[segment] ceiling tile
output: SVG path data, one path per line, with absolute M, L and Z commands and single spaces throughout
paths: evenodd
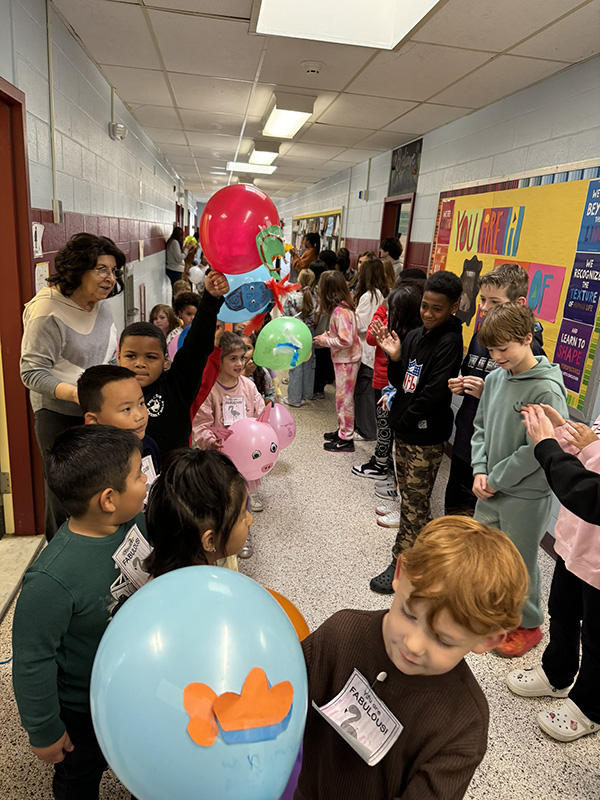
M 173 130 L 169 129 L 148 127 L 146 125 L 145 131 L 155 143 L 160 144 L 168 143 L 171 144 L 187 145 L 186 137 L 182 130 Z
M 315 144 L 336 144 L 345 147 L 349 147 L 355 145 L 363 139 L 375 132 L 373 129 L 359 128 L 353 128 L 315 123 L 298 137 L 300 141 Z
M 102 71 L 109 82 L 116 90 L 119 97 L 127 103 L 138 103 L 152 105 L 169 106 L 173 103 L 163 73 L 158 71 L 116 66 L 104 66 Z
M 155 32 L 161 53 L 168 71 L 229 78 L 252 79 L 256 72 L 263 45 L 263 37 L 248 35 L 248 23 L 229 21 L 157 11 L 148 11 Z
M 187 145 L 167 144 L 163 144 L 160 148 L 165 155 L 175 158 L 180 157 L 185 158 L 189 158 L 191 154 L 190 149 Z
M 475 108 L 490 104 L 501 98 L 526 87 L 558 71 L 565 67 L 558 62 L 503 55 L 478 70 L 435 96 L 435 100 L 444 103 Z
M 142 126 L 147 126 L 157 128 L 168 128 L 181 130 L 181 123 L 176 111 L 173 107 L 166 107 L 147 105 L 137 105 L 132 111 Z
M 201 77 L 176 73 L 168 73 L 171 81 L 178 105 L 182 108 L 212 112 L 210 111 L 236 114 L 245 113 L 252 86 L 252 83 L 229 80 L 220 80 L 216 78 Z
M 213 133 L 218 133 L 226 135 L 239 135 L 244 119 L 243 115 L 239 114 L 218 114 L 213 111 L 194 111 L 186 109 L 181 109 L 180 112 L 186 130 L 191 131 L 197 131 Z M 255 122 L 256 118 L 252 118 L 248 121 Z
M 170 159 L 174 166 L 176 165 L 184 169 L 195 168 L 197 163 L 195 159 L 190 156 L 183 157 L 181 156 L 172 156 Z
M 500 52 L 511 47 L 528 35 L 550 23 L 573 8 L 581 4 L 581 0 L 530 0 L 526 3 L 521 0 L 450 0 L 436 12 L 432 16 L 416 33 L 411 39 L 415 40 L 453 46 Z
M 216 14 L 224 16 L 231 16 L 249 19 L 251 13 L 253 0 L 202 0 L 200 9 L 200 0 L 156 0 L 152 5 L 167 9 L 171 9 L 196 12 L 200 10 L 205 14 Z M 123 2 L 131 2 L 131 0 L 120 0 Z
M 425 100 L 442 87 L 454 82 L 490 59 L 493 55 L 484 52 L 409 42 L 399 52 L 382 52 L 374 59 L 348 88 L 348 91 L 353 92 L 407 100 Z
M 344 151 L 345 148 L 332 146 L 303 143 L 294 143 L 287 152 L 292 156 L 296 158 L 302 158 L 321 159 L 323 162 L 329 160 Z
M 198 148 L 216 150 L 233 149 L 235 152 L 239 138 L 238 136 L 232 136 L 209 133 L 192 132 L 188 132 L 188 136 L 191 147 L 194 151 Z
M 84 43 L 87 50 L 99 64 L 105 64 L 156 69 L 161 67 L 157 52 L 140 6 L 129 4 L 116 4 L 107 0 L 56 0 L 55 4 Z
M 546 29 L 512 50 L 511 54 L 561 60 L 575 63 L 581 60 L 586 59 L 600 52 L 600 0 L 596 0 L 587 5 Z
M 284 169 L 291 168 L 296 168 L 300 170 L 309 170 L 317 168 L 326 163 L 326 159 L 320 158 L 311 159 L 309 158 L 301 158 L 289 156 L 281 157 L 278 161 L 278 168 Z
M 343 89 L 359 70 L 377 51 L 373 49 L 339 44 L 275 36 L 269 38 L 268 47 L 261 72 L 261 81 L 278 83 L 310 90 L 321 89 L 339 91 Z M 322 66 L 319 74 L 308 75 L 301 63 L 307 61 L 321 62 Z
M 369 127 L 378 129 L 384 126 L 403 113 L 414 107 L 415 103 L 406 101 L 385 99 L 363 95 L 343 94 L 336 99 L 328 110 L 327 110 L 318 118 L 318 122 L 353 127 Z
M 393 149 L 409 141 L 415 137 L 411 134 L 405 132 L 379 131 L 360 142 L 360 149 L 368 149 L 375 148 L 383 151 Z
M 355 164 L 362 162 L 380 155 L 381 150 L 371 150 L 354 148 L 345 150 L 341 155 L 333 159 L 328 163 L 332 164 L 337 161 Z
M 385 128 L 386 131 L 397 131 L 415 134 L 423 134 L 470 113 L 471 109 L 463 107 L 446 106 L 426 103 L 418 106 L 402 116 Z

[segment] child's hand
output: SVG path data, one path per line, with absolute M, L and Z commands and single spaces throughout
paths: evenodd
M 230 289 L 226 276 L 214 270 L 211 270 L 206 277 L 205 284 L 205 290 L 214 297 L 220 297 L 228 293 Z
M 484 380 L 478 377 L 470 376 L 466 376 L 463 381 L 465 394 L 475 397 L 480 400 L 484 389 Z
M 546 415 L 554 427 L 560 427 L 566 425 L 566 420 L 561 416 L 559 412 L 549 405 L 545 404 L 540 404 Z
M 401 356 L 401 343 L 397 334 L 393 331 L 389 332 L 385 326 L 383 326 L 383 332 L 374 335 L 377 340 L 378 345 L 389 357 L 392 361 L 396 362 L 400 360 Z
M 224 324 L 218 321 L 215 332 L 214 343 L 214 347 L 216 348 L 220 347 L 221 338 L 224 332 Z
M 313 338 L 313 343 L 315 343 L 322 346 L 324 345 L 324 342 L 322 340 L 323 334 L 321 334 L 314 337 Z
M 224 444 L 223 440 L 219 438 L 217 438 L 214 442 L 213 446 L 216 451 L 222 452 Z
M 63 761 L 67 752 L 72 752 L 74 748 L 66 730 L 62 737 L 53 744 L 46 747 L 30 747 L 37 757 L 44 762 L 50 764 L 56 764 Z
M 526 426 L 528 435 L 535 446 L 542 440 L 554 438 L 554 428 L 551 422 L 545 413 L 544 409 L 539 405 L 533 404 L 520 409 L 523 416 L 523 421 Z
M 464 379 L 462 375 L 454 378 L 449 379 L 448 384 L 449 389 L 453 394 L 460 395 L 463 393 L 463 383 Z
M 476 497 L 483 500 L 490 499 L 496 492 L 489 486 L 487 474 L 476 474 L 474 477 L 474 481 L 472 490 Z
M 588 445 L 598 441 L 597 435 L 586 425 L 582 423 L 570 422 L 569 421 L 567 430 L 565 433 L 565 439 L 576 446 L 579 450 L 583 450 Z

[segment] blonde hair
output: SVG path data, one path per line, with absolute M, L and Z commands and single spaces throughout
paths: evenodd
M 475 634 L 483 636 L 495 631 L 515 629 L 521 623 L 521 611 L 527 595 L 529 582 L 527 569 L 516 547 L 505 534 L 469 517 L 457 516 L 447 516 L 436 519 L 425 526 L 412 548 L 401 555 L 403 571 L 413 587 L 408 602 L 423 599 L 428 601 L 427 622 L 432 629 L 436 619 L 443 610 L 447 610 L 455 622 Z
M 186 279 L 181 279 L 174 282 L 172 289 L 174 299 L 178 294 L 185 292 L 189 292 L 191 290 L 191 286 L 190 282 Z
M 479 280 L 479 287 L 491 286 L 505 291 L 506 295 L 510 301 L 514 301 L 521 297 L 528 297 L 529 279 L 528 272 L 518 264 L 512 264 L 504 263 L 496 266 L 489 272 L 481 276 Z
M 169 328 L 168 329 L 167 334 L 181 326 L 180 320 L 177 317 L 172 307 L 165 304 L 157 304 L 151 309 L 149 317 L 149 322 L 154 323 L 160 313 L 164 313 L 168 321 Z
M 300 314 L 302 318 L 307 318 L 313 312 L 315 305 L 311 290 L 315 282 L 315 274 L 309 267 L 301 270 L 298 276 L 298 281 L 301 287 L 303 296 Z
M 335 308 L 343 304 L 353 311 L 355 310 L 355 305 L 344 277 L 342 273 L 337 271 L 325 271 L 320 276 L 318 288 L 322 313 L 326 315 L 332 314 Z
M 509 302 L 492 308 L 486 315 L 478 332 L 478 340 L 485 348 L 496 347 L 514 341 L 524 344 L 528 334 L 534 335 L 535 328 L 535 320 L 533 312 L 529 306 L 523 306 L 515 302 Z

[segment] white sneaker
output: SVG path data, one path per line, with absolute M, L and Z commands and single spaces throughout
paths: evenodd
M 384 488 L 388 488 L 390 483 L 391 483 L 395 484 L 395 480 L 388 475 L 388 476 L 383 479 L 377 481 L 374 485 L 375 489 L 380 488 L 378 489 Z
M 398 513 L 399 509 L 397 504 L 385 503 L 377 506 L 375 511 L 378 516 L 384 516 L 393 513 Z
M 396 511 L 377 517 L 377 524 L 383 527 L 390 528 L 398 528 L 400 520 L 400 511 Z
M 249 534 L 244 545 L 241 550 L 238 554 L 238 558 L 243 559 L 249 559 L 253 554 L 253 546 L 250 534 Z
M 564 689 L 557 689 L 551 685 L 541 665 L 539 665 L 531 669 L 520 669 L 514 670 L 507 675 L 506 682 L 509 689 L 514 693 L 520 696 L 529 697 L 540 697 L 547 696 L 560 698 L 564 698 L 568 696 L 571 686 Z
M 398 500 L 399 496 L 395 482 L 390 482 L 388 486 L 380 488 L 375 488 L 375 496 L 384 500 Z
M 568 699 L 565 703 L 556 710 L 541 711 L 537 716 L 538 724 L 543 731 L 556 740 L 564 742 L 570 742 L 589 734 L 596 733 L 600 730 L 600 725 L 587 718 L 574 702 Z
M 250 510 L 253 512 L 263 512 L 264 508 L 262 501 L 257 492 L 253 492 L 249 494 L 250 504 Z

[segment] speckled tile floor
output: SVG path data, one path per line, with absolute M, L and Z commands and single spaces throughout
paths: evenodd
M 299 427 L 294 444 L 282 453 L 275 469 L 263 482 L 264 513 L 254 515 L 255 557 L 240 564 L 241 570 L 266 586 L 280 591 L 298 606 L 312 629 L 338 609 L 349 607 L 371 609 L 387 607 L 389 600 L 371 593 L 367 581 L 388 564 L 394 531 L 375 524 L 373 482 L 350 475 L 351 465 L 365 462 L 372 453 L 373 443 L 358 442 L 355 454 L 329 454 L 322 449 L 322 432 L 336 428 L 332 389 L 328 386 L 326 399 L 292 411 Z M 600 736 L 591 736 L 570 744 L 560 744 L 546 737 L 538 728 L 534 716 L 552 700 L 513 697 L 502 681 L 509 668 L 533 666 L 540 657 L 544 643 L 523 658 L 510 663 L 491 654 L 467 657 L 490 703 L 491 719 L 488 751 L 467 792 L 467 800 L 553 800 L 595 800 L 600 797 Z M 0 672 L 0 799 L 5 800 L 50 800 L 50 769 L 32 756 L 19 722 L 10 681 L 10 665 L 1 665 Z M 112 775 L 107 772 L 100 792 L 103 800 L 128 800 L 129 795 Z M 0 626 L 0 662 L 10 656 L 11 609 Z M 435 514 L 442 514 L 442 498 L 449 464 L 445 459 L 434 493 L 433 508 Z M 552 573 L 552 560 L 540 550 L 544 594 L 546 598 Z

